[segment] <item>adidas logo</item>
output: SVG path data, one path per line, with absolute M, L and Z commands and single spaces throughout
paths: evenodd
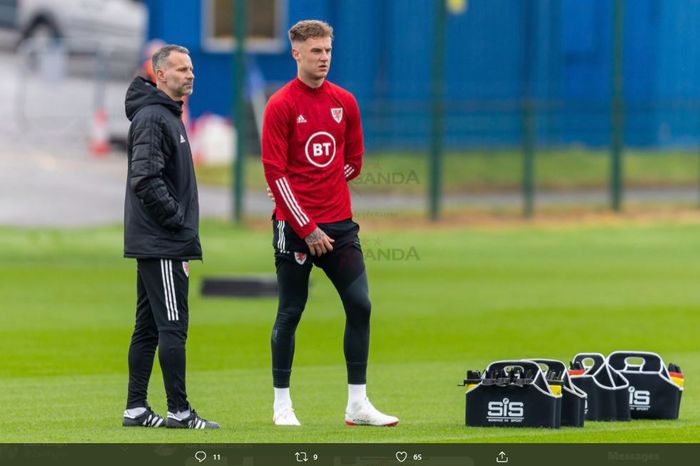
M 186 141 L 186 140 L 182 134 L 180 134 L 180 143 L 185 143 Z
M 297 123 L 299 124 L 303 123 L 307 123 L 307 120 L 300 114 L 297 119 Z

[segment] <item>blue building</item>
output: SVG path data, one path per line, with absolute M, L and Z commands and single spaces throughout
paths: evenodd
M 597 146 L 607 145 L 610 137 L 610 120 L 613 0 L 465 0 L 465 12 L 449 15 L 446 26 L 446 143 L 453 148 L 511 146 L 521 143 L 524 102 L 534 105 L 539 146 L 557 146 L 575 143 Z M 325 19 L 335 27 L 333 61 L 329 79 L 355 93 L 363 113 L 367 145 L 371 148 L 422 148 L 429 139 L 430 84 L 435 0 L 258 0 L 248 2 L 251 68 L 260 70 L 269 93 L 293 77 L 296 71 L 285 32 L 292 24 L 303 18 Z M 624 61 L 625 143 L 642 147 L 697 144 L 700 133 L 700 0 L 627 0 L 624 18 Z M 192 53 L 198 84 L 190 105 L 194 118 L 206 112 L 230 116 L 232 67 L 231 0 L 146 0 L 150 9 L 149 36 L 186 45 Z

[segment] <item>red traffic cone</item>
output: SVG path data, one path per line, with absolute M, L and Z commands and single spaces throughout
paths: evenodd
M 110 148 L 108 130 L 108 120 L 106 111 L 102 108 L 96 110 L 95 115 L 94 113 L 89 149 L 90 153 L 94 156 L 103 156 L 110 152 Z

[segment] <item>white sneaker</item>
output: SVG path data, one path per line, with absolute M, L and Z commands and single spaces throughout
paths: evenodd
M 284 407 L 274 413 L 273 417 L 273 421 L 275 425 L 282 426 L 299 426 L 301 425 L 294 412 L 294 410 L 290 407 Z
M 396 417 L 384 414 L 377 410 L 366 397 L 365 399 L 360 405 L 350 406 L 346 409 L 345 418 L 345 424 L 349 426 L 382 426 L 391 427 L 395 426 L 399 423 L 399 419 Z

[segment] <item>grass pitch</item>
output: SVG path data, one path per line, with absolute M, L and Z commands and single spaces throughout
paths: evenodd
M 700 370 L 700 286 L 700 224 L 618 225 L 556 228 L 531 226 L 484 229 L 413 228 L 407 231 L 364 229 L 361 236 L 366 253 L 373 252 L 368 264 L 373 311 L 368 393 L 376 406 L 402 419 L 395 429 L 349 428 L 342 425 L 346 391 L 342 350 L 343 314 L 337 296 L 321 272 L 313 271 L 309 304 L 298 331 L 291 393 L 303 428 L 276 428 L 272 425 L 269 335 L 276 309 L 276 299 L 203 299 L 198 292 L 202 276 L 273 273 L 270 230 L 243 230 L 209 222 L 201 230 L 206 262 L 192 264 L 188 358 L 188 395 L 200 413 L 223 424 L 220 431 L 176 431 L 161 429 L 124 429 L 120 425 L 127 384 L 126 355 L 134 313 L 135 264 L 121 257 L 121 227 L 65 231 L 0 229 L 0 281 L 2 288 L 0 339 L 0 402 L 7 420 L 0 431 L 1 442 L 594 442 L 696 442 L 700 437 L 700 400 L 694 382 Z M 587 422 L 583 429 L 468 428 L 464 426 L 464 389 L 457 386 L 467 369 L 481 369 L 494 359 L 550 356 L 567 361 L 578 351 L 609 352 L 616 349 L 655 351 L 683 368 L 687 380 L 679 421 Z M 150 403 L 164 415 L 165 403 L 160 371 L 156 365 L 151 381 Z

